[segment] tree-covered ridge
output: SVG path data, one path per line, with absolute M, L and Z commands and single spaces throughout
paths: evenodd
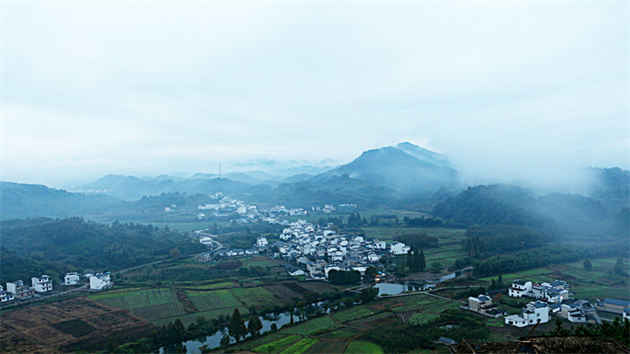
M 543 222 L 529 211 L 535 202 L 534 195 L 520 187 L 497 184 L 470 187 L 461 193 L 446 200 L 436 205 L 433 210 L 434 215 L 447 219 L 456 220 L 466 225 L 493 225 L 502 224 L 538 226 Z
M 623 226 L 628 224 L 627 213 L 609 212 L 597 200 L 576 194 L 553 193 L 538 197 L 531 192 L 516 186 L 493 184 L 494 185 L 470 187 L 456 196 L 451 197 L 435 206 L 432 212 L 437 216 L 465 226 L 479 225 L 483 226 L 498 225 L 515 225 L 536 228 L 537 232 L 548 233 L 558 232 L 565 235 L 578 236 L 589 236 L 619 238 L 627 237 L 627 230 Z
M 463 248 L 467 251 L 469 256 L 474 257 L 491 254 L 497 254 L 511 252 L 540 247 L 553 242 L 559 242 L 560 236 L 556 230 L 537 228 L 527 226 L 513 225 L 502 225 L 482 226 L 476 225 L 468 228 L 465 235 L 468 237 L 462 243 Z
M 1 281 L 12 281 L 14 276 L 20 273 L 15 268 L 24 258 L 34 263 L 61 264 L 71 269 L 118 270 L 168 258 L 172 250 L 176 249 L 182 254 L 202 251 L 206 249 L 194 239 L 176 232 L 148 225 L 115 222 L 111 225 L 87 221 L 82 218 L 53 219 L 44 218 L 27 220 L 12 220 L 0 222 L 2 233 L 1 245 L 3 249 L 3 255 L 8 252 L 13 254 L 13 263 L 6 263 L 4 257 L 0 277 Z

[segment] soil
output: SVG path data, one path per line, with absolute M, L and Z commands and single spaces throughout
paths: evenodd
M 147 321 L 130 315 L 129 311 L 105 306 L 87 298 L 75 298 L 57 302 L 32 306 L 13 311 L 3 313 L 0 328 L 0 345 L 3 352 L 19 352 L 58 353 L 79 350 L 93 351 L 107 349 L 109 340 L 120 343 L 148 336 L 155 327 Z M 82 323 L 86 330 L 70 332 L 66 327 L 67 323 Z

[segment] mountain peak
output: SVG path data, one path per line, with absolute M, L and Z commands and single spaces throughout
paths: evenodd
M 398 191 L 408 190 L 433 192 L 441 187 L 451 185 L 457 181 L 458 174 L 451 163 L 444 155 L 428 150 L 407 142 L 403 142 L 397 145 L 365 151 L 355 160 L 345 165 L 338 167 L 328 173 L 335 175 L 347 174 L 353 178 L 360 179 Z

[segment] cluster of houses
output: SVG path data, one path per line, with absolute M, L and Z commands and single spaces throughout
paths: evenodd
M 31 287 L 20 280 L 6 283 L 6 289 L 0 284 L 0 302 L 5 302 L 17 299 L 25 299 L 33 297 L 37 293 L 45 293 L 53 291 L 53 280 L 47 275 L 43 275 L 39 277 L 31 277 Z M 62 285 L 79 285 L 82 279 L 89 279 L 90 290 L 103 290 L 113 286 L 109 272 L 93 274 L 93 272 L 89 272 L 82 276 L 75 272 L 70 272 L 65 275 Z
M 303 220 L 291 223 L 279 236 L 280 240 L 269 245 L 266 239 L 259 238 L 256 245 L 259 249 L 267 247 L 274 252 L 273 256 L 290 261 L 295 261 L 298 267 L 294 266 L 286 267 L 290 275 L 307 275 L 315 279 L 327 278 L 330 270 L 347 271 L 359 271 L 363 276 L 368 266 L 383 267 L 379 262 L 382 257 L 391 254 L 406 254 L 410 248 L 404 244 L 396 242 L 388 246 L 384 241 L 376 240 L 368 240 L 361 236 L 350 236 L 343 234 L 338 234 L 331 229 L 332 225 L 321 228 Z
M 47 275 L 43 275 L 40 277 L 31 277 L 31 286 L 25 284 L 22 280 L 18 280 L 6 283 L 6 290 L 0 284 L 0 302 L 5 302 L 17 299 L 24 299 L 32 297 L 36 293 L 44 293 L 52 290 L 52 285 L 53 281 Z
M 596 310 L 610 312 L 620 315 L 624 318 L 630 318 L 630 302 L 613 299 L 598 301 L 595 307 L 588 301 L 575 299 L 570 297 L 569 284 L 561 280 L 555 280 L 551 282 L 534 283 L 530 281 L 515 279 L 508 290 L 508 295 L 517 298 L 525 297 L 534 299 L 522 309 L 522 313 L 506 316 L 505 311 L 497 308 L 489 295 L 480 295 L 476 297 L 469 297 L 467 309 L 491 317 L 499 317 L 504 316 L 505 324 L 518 327 L 522 327 L 549 322 L 551 315 L 555 314 L 573 323 L 584 323 L 589 322 L 600 323 L 601 321 Z
M 296 265 L 286 265 L 288 273 L 293 276 L 307 275 L 312 278 L 319 279 L 327 278 L 330 270 L 347 271 L 359 271 L 363 276 L 368 266 L 383 267 L 379 262 L 383 256 L 392 255 L 403 255 L 409 253 L 410 247 L 398 241 L 387 245 L 385 241 L 375 240 L 367 240 L 361 236 L 338 235 L 332 228 L 333 224 L 326 227 L 318 227 L 304 220 L 300 220 L 288 224 L 279 236 L 280 240 L 270 244 L 266 237 L 258 237 L 255 245 L 249 249 L 221 249 L 214 252 L 215 257 L 237 257 L 257 254 L 263 251 L 275 258 L 282 258 Z M 207 262 L 213 260 L 213 252 L 207 252 L 196 256 L 196 262 Z

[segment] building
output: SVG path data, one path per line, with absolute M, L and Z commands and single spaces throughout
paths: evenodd
M 617 314 L 622 315 L 626 307 L 630 306 L 630 302 L 622 300 L 615 299 L 607 298 L 603 301 L 598 301 L 596 305 L 597 310 L 600 311 L 609 312 Z
M 622 316 L 623 320 L 629 320 L 630 322 L 630 307 L 625 307 Z
M 89 278 L 90 280 L 90 289 L 93 290 L 102 290 L 107 289 L 113 287 L 113 282 L 111 282 L 111 278 L 109 272 L 104 274 L 102 273 L 98 273 L 95 275 Z
M 25 285 L 22 280 L 18 280 L 14 282 L 7 282 L 7 292 L 12 293 L 16 299 L 21 299 L 30 297 L 34 295 L 34 289 Z
M 508 291 L 508 295 L 512 297 L 518 297 L 529 296 L 533 295 L 532 288 L 532 281 L 525 281 L 518 279 L 513 281 L 512 285 Z
M 523 327 L 531 325 L 534 325 L 539 322 L 541 323 L 545 323 L 549 321 L 549 308 L 547 304 L 541 301 L 537 301 L 528 303 L 526 307 L 522 309 L 522 315 L 513 315 L 505 317 L 505 324 L 514 326 L 519 327 Z
M 76 272 L 69 272 L 71 273 L 66 273 L 66 275 L 64 277 L 64 285 L 75 285 L 79 284 L 80 280 L 80 275 Z
M 394 255 L 402 255 L 406 254 L 410 251 L 410 247 L 403 243 L 397 242 L 395 242 L 390 245 L 390 252 Z
M 263 248 L 267 246 L 268 245 L 268 241 L 267 238 L 263 237 L 259 237 L 257 238 L 256 247 L 259 248 Z
M 32 286 L 36 292 L 42 293 L 43 292 L 47 292 L 52 290 L 52 279 L 50 279 L 47 275 L 43 275 L 40 277 L 33 277 L 31 278 L 32 282 Z
M 206 252 L 201 254 L 195 255 L 195 261 L 198 262 L 208 262 L 212 260 L 212 256 L 210 252 Z
M 468 309 L 472 311 L 479 312 L 487 306 L 492 305 L 492 301 L 491 298 L 485 295 L 480 295 L 476 297 L 469 297 L 468 300 Z
M 0 302 L 4 302 L 14 300 L 14 294 L 9 292 L 5 291 L 2 285 L 0 285 Z

